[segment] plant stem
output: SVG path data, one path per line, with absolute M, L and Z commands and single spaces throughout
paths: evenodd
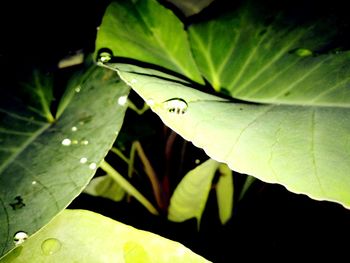
M 141 161 L 144 166 L 144 170 L 149 179 L 150 180 L 153 191 L 154 196 L 158 206 L 162 209 L 164 208 L 164 204 L 161 195 L 160 183 L 159 183 L 157 175 L 146 155 L 144 152 L 142 147 L 139 141 L 134 141 L 132 145 L 130 157 L 130 161 L 133 165 L 134 155 L 136 151 Z
M 158 211 L 135 187 L 120 174 L 109 164 L 104 160 L 100 163 L 100 168 L 106 172 L 113 179 L 127 192 L 140 202 L 148 211 L 155 215 L 159 215 Z

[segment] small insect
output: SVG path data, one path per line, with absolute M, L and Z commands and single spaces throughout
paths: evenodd
M 187 111 L 188 105 L 186 101 L 180 98 L 173 98 L 163 102 L 163 105 L 165 108 L 169 113 L 178 114 L 178 115 L 183 114 Z
M 10 203 L 10 207 L 11 206 L 13 210 L 17 210 L 23 208 L 25 205 L 24 201 L 23 203 L 23 198 L 21 196 L 17 196 L 13 199 L 16 200 L 12 203 Z

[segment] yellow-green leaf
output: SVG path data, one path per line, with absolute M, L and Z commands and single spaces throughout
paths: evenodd
M 181 244 L 164 238 L 152 233 L 136 229 L 132 227 L 95 213 L 85 210 L 64 210 L 47 225 L 34 235 L 20 245 L 0 261 L 2 263 L 22 263 L 26 262 L 44 263 L 48 262 L 53 263 L 71 262 L 88 263 L 104 262 L 149 263 L 183 262 L 194 263 L 210 262 L 196 254 Z
M 217 201 L 218 203 L 219 217 L 222 224 L 225 224 L 231 218 L 232 214 L 233 206 L 234 188 L 232 171 L 227 165 L 223 164 L 221 164 L 219 168 L 220 176 L 218 182 L 216 186 Z
M 211 187 L 213 178 L 220 164 L 212 159 L 210 159 L 205 162 L 199 165 L 195 168 L 186 174 L 184 178 L 180 182 L 176 188 L 171 198 L 168 213 L 168 219 L 177 222 L 181 222 L 191 218 L 196 218 L 199 227 L 200 222 Z

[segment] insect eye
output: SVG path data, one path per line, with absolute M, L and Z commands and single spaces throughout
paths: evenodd
M 174 98 L 163 102 L 165 109 L 170 113 L 180 115 L 184 114 L 187 111 L 188 105 L 186 101 L 180 98 Z

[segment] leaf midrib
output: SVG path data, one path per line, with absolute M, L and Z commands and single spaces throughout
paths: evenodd
M 49 123 L 48 123 L 44 125 L 39 129 L 35 132 L 34 132 L 32 136 L 28 138 L 28 140 L 23 143 L 21 147 L 18 148 L 18 151 L 5 161 L 0 167 L 0 176 L 6 168 L 7 168 L 8 164 L 13 162 L 28 146 L 29 145 L 36 139 L 52 125 Z

